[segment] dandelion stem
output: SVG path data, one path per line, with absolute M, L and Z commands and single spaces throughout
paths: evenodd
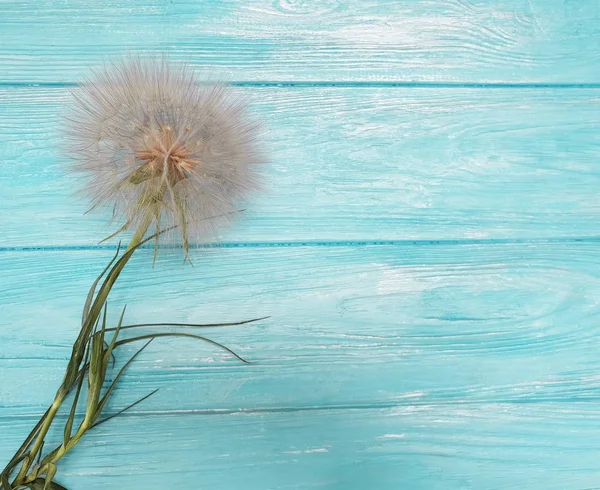
M 89 310 L 84 309 L 84 319 L 80 333 L 73 347 L 73 353 L 66 371 L 64 380 L 57 392 L 52 404 L 44 415 L 36 435 L 31 450 L 27 453 L 27 445 L 22 449 L 24 457 L 21 467 L 12 485 L 14 487 L 35 480 L 41 472 L 35 471 L 27 477 L 28 472 L 43 446 L 46 436 L 65 398 L 77 379 L 80 372 L 80 367 L 84 353 L 92 337 L 91 333 L 102 309 L 105 305 L 108 294 L 121 271 L 135 250 L 142 242 L 152 222 L 154 215 L 151 211 L 147 210 L 123 257 L 114 265 Z M 72 448 L 83 434 L 92 426 L 86 418 L 77 432 L 68 442 L 63 444 L 54 454 L 56 461 Z M 1 473 L 7 476 L 13 471 L 10 465 Z M 40 470 L 45 469 L 43 464 Z M 15 457 L 22 456 L 17 453 Z
M 127 252 L 140 245 L 146 234 L 150 226 L 155 218 L 156 214 L 155 210 L 150 208 L 146 210 L 146 211 L 126 251 Z

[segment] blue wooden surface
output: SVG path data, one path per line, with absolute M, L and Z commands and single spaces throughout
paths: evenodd
M 111 489 L 207 488 L 252 489 L 591 489 L 600 488 L 600 205 L 600 7 L 597 0 L 263 1 L 52 1 L 40 3 L 25 0 L 0 3 L 0 298 L 0 461 L 6 460 L 53 397 L 76 334 L 85 290 L 114 251 L 114 244 L 96 245 L 109 230 L 102 215 L 82 216 L 86 203 L 71 196 L 74 183 L 58 157 L 58 117 L 69 90 L 93 64 L 128 51 L 165 52 L 198 68 L 212 66 L 249 96 L 254 113 L 264 121 L 272 162 L 265 172 L 267 194 L 254 197 L 243 221 L 223 235 L 223 247 L 194 251 L 195 268 L 181 266 L 177 250 L 162 255 L 155 269 L 148 267 L 151 250 L 141 251 L 116 287 L 112 305 L 128 305 L 128 320 L 222 321 L 271 314 L 271 318 L 255 325 L 216 331 L 213 335 L 256 363 L 248 367 L 206 346 L 175 339 L 151 346 L 128 373 L 109 410 L 114 411 L 159 386 L 159 392 L 129 415 L 102 426 L 63 462 L 60 480 L 70 488 Z

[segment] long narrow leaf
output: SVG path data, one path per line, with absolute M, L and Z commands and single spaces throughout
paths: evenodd
M 171 327 L 184 327 L 203 328 L 216 327 L 237 326 L 251 323 L 271 318 L 267 316 L 244 321 L 224 323 L 204 324 L 180 323 L 157 323 L 135 324 L 122 326 L 120 329 L 121 330 L 144 327 L 173 326 Z M 115 331 L 117 328 L 109 328 L 105 330 L 108 332 Z
M 124 373 L 127 368 L 144 349 L 151 343 L 153 339 L 150 339 L 147 343 L 138 350 L 127 362 L 121 369 L 98 404 L 95 414 L 95 417 L 98 417 L 101 413 L 108 399 L 114 390 L 118 381 Z M 114 345 L 118 344 L 118 342 Z
M 127 221 L 124 225 L 115 232 L 98 242 L 98 244 L 102 244 L 102 243 L 111 239 L 120 233 L 124 231 L 130 226 L 131 222 Z
M 37 456 L 37 465 L 39 466 L 41 458 L 45 443 L 45 441 L 42 441 L 42 443 L 40 447 L 40 449 Z
M 49 490 L 51 489 L 52 481 L 56 473 L 57 469 L 56 464 L 52 463 L 48 463 L 48 469 L 46 473 L 46 479 L 43 490 Z
M 159 389 L 155 389 L 155 390 L 146 395 L 135 402 L 129 405 L 118 412 L 99 421 L 95 423 L 92 427 L 97 427 L 97 426 L 110 420 L 127 411 L 140 403 L 141 403 L 159 391 Z
M 119 243 L 116 252 L 114 256 L 102 272 L 96 279 L 92 285 L 87 296 L 83 311 L 82 320 L 82 327 L 86 317 L 89 312 L 90 307 L 96 287 L 101 279 L 112 265 L 117 258 L 120 251 L 121 244 Z
M 188 234 L 188 230 L 185 215 L 186 217 L 186 204 L 183 200 L 178 198 L 174 195 L 171 189 L 171 194 L 174 199 L 177 208 L 181 234 L 183 242 L 183 248 L 185 252 L 184 263 L 186 259 L 191 265 L 193 265 L 190 259 L 189 254 Z
M 85 372 L 89 366 L 90 348 L 89 342 L 86 348 L 85 359 L 85 363 L 77 382 L 77 387 L 75 393 L 73 403 L 70 412 L 69 416 L 65 425 L 64 431 L 63 446 L 66 446 L 71 437 L 72 428 L 80 395 L 85 377 Z M 41 455 L 41 449 L 40 452 Z
M 9 481 L 8 475 L 4 473 L 3 472 L 0 476 L 0 481 L 2 485 L 3 490 L 14 490 Z
M 65 425 L 63 437 L 63 445 L 66 445 L 70 439 L 72 434 L 72 428 L 74 423 L 74 419 L 76 414 L 76 409 L 78 404 L 79 398 L 83 384 L 84 376 L 80 376 L 73 402 L 70 412 L 69 416 Z
M 4 469 L 0 475 L 0 482 L 2 482 L 4 477 L 6 477 L 7 481 L 14 469 L 19 463 L 24 462 L 24 464 L 29 464 L 30 458 L 30 452 L 26 452 L 28 453 L 23 454 L 17 458 L 13 457 L 10 463 Z
M 106 325 L 106 315 L 107 303 L 105 303 L 105 307 L 104 322 Z M 107 345 L 105 338 L 103 344 L 103 345 L 106 351 L 108 348 L 108 343 Z M 94 326 L 93 333 L 94 333 L 97 331 L 98 321 L 95 327 Z M 111 354 L 112 361 L 114 367 L 115 360 L 114 356 Z M 107 330 L 105 326 L 104 331 L 105 333 Z
M 112 355 L 115 344 L 118 336 L 121 329 L 123 320 L 126 310 L 126 306 L 125 306 L 120 317 L 117 327 L 114 330 L 114 334 L 111 343 L 107 346 L 106 351 L 104 355 L 104 363 L 108 365 L 108 360 Z M 104 331 L 107 332 L 106 328 Z
M 251 364 L 251 362 L 245 360 L 239 355 L 229 348 L 215 341 L 202 336 L 192 334 L 176 332 L 166 332 L 164 333 L 150 334 L 138 336 L 139 337 L 130 338 L 119 341 L 116 343 L 115 348 L 119 347 L 119 346 L 138 341 L 148 339 L 152 339 L 160 337 L 185 337 L 192 338 L 204 341 L 211 344 L 223 349 L 231 354 L 241 361 L 247 364 Z
M 93 419 L 104 382 L 105 378 L 107 363 L 104 356 L 104 349 L 105 341 L 104 339 L 106 326 L 107 308 L 105 304 L 101 331 L 93 334 L 89 367 L 88 376 L 88 399 L 85 420 L 89 422 Z
M 44 457 L 41 462 L 39 466 L 40 468 L 51 462 L 58 452 L 61 450 L 62 446 L 58 446 L 53 450 L 46 455 Z
M 157 259 L 159 244 L 159 237 L 160 227 L 161 215 L 162 213 L 160 207 L 156 209 L 155 214 L 155 224 L 157 232 L 155 235 L 156 235 L 155 240 L 154 252 L 152 266 L 154 268 Z
M 37 436 L 50 411 L 49 407 L 44 414 L 22 444 L 0 475 L 1 476 L 6 475 L 10 475 L 14 467 L 24 460 L 27 455 L 25 452 L 29 449 L 29 447 Z

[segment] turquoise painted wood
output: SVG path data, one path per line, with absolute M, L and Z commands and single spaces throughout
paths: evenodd
M 273 242 L 395 240 L 517 239 L 600 236 L 597 195 L 600 184 L 600 131 L 600 91 L 596 89 L 382 88 L 267 88 L 251 87 L 242 89 L 252 98 L 254 112 L 264 123 L 272 164 L 263 172 L 267 193 L 254 199 L 238 226 L 221 237 L 226 242 Z M 85 215 L 87 200 L 73 198 L 74 179 L 64 173 L 65 164 L 59 153 L 59 114 L 68 97 L 66 88 L 10 88 L 0 89 L 0 145 L 5 161 L 0 190 L 6 198 L 0 246 L 93 246 L 114 230 L 105 223 L 108 212 Z
M 272 163 L 263 171 L 268 192 L 253 199 L 239 224 L 222 235 L 222 246 L 194 250 L 194 268 L 182 265 L 178 249 L 164 250 L 155 268 L 150 267 L 152 250 L 142 250 L 120 280 L 110 304 L 114 318 L 126 303 L 128 321 L 224 321 L 271 315 L 257 324 L 206 332 L 254 362 L 248 366 L 206 344 L 171 339 L 151 346 L 129 371 L 108 410 L 115 411 L 157 387 L 161 390 L 130 414 L 99 427 L 59 468 L 60 481 L 71 489 L 325 489 L 332 490 L 585 489 L 600 488 L 600 205 L 600 9 L 596 0 L 395 0 L 154 1 L 22 1 L 0 2 L 0 392 L 0 464 L 8 458 L 52 398 L 76 337 L 84 291 L 114 252 L 115 242 L 96 245 L 110 230 L 102 213 L 85 216 L 86 200 L 72 196 L 73 178 L 65 174 L 59 150 L 59 115 L 72 87 L 96 64 L 127 51 L 164 52 L 233 81 L 251 99 L 254 116 L 262 120 Z
M 175 59 L 186 60 L 198 68 L 210 67 L 210 71 L 237 81 L 272 82 L 356 82 L 511 83 L 598 83 L 600 22 L 597 0 L 251 0 L 171 1 L 133 0 L 126 3 L 116 0 L 48 0 L 41 6 L 37 0 L 5 0 L 1 3 L 2 29 L 0 81 L 20 83 L 61 82 L 72 83 L 88 72 L 89 66 L 126 51 L 167 52 Z
M 317 407 L 376 407 L 425 405 L 439 401 L 446 403 L 575 401 L 600 399 L 600 377 L 591 374 L 600 370 L 594 312 L 600 292 L 600 243 L 564 243 L 549 244 L 358 246 L 252 247 L 215 249 L 194 253 L 194 267 L 173 268 L 179 257 L 163 257 L 154 269 L 150 267 L 154 250 L 144 250 L 124 275 L 111 301 L 116 305 L 127 304 L 127 320 L 132 323 L 147 321 L 210 322 L 272 315 L 255 325 L 210 330 L 210 337 L 226 343 L 256 364 L 245 366 L 214 347 L 178 339 L 153 345 L 130 370 L 119 400 L 123 405 L 160 386 L 162 391 L 138 410 L 142 411 L 246 410 L 309 409 Z M 23 383 L 0 385 L 3 414 L 39 413 L 59 381 L 79 316 L 77 293 L 94 280 L 96 272 L 108 261 L 114 251 L 100 250 L 5 252 L 0 255 L 4 271 L 3 316 L 20 319 L 19 330 L 2 337 L 8 358 L 0 359 L 0 373 L 6 380 L 23 374 Z M 46 379 L 49 385 L 31 392 L 35 380 Z M 115 305 L 113 319 L 120 313 Z

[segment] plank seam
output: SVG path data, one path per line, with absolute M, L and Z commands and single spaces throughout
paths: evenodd
M 229 85 L 239 87 L 299 88 L 327 87 L 348 88 L 431 88 L 480 89 L 600 89 L 600 83 L 507 83 L 503 82 L 479 83 L 439 82 L 415 82 L 393 81 L 276 81 L 229 81 Z M 61 88 L 76 87 L 80 84 L 74 82 L 0 82 L 0 88 Z
M 372 246 L 427 246 L 438 245 L 442 246 L 455 245 L 495 245 L 528 244 L 577 243 L 600 243 L 600 236 L 590 236 L 588 237 L 571 237 L 508 239 L 433 239 L 411 240 L 359 240 L 337 241 L 300 241 L 278 242 L 228 242 L 202 245 L 197 248 L 283 248 L 306 247 L 349 247 Z M 37 246 L 8 246 L 0 247 L 0 252 L 74 251 L 95 251 L 108 250 L 113 251 L 117 249 L 117 245 L 77 245 Z M 181 245 L 174 245 L 166 244 L 161 248 L 176 249 L 182 249 Z M 154 249 L 154 246 L 142 246 L 143 249 Z

